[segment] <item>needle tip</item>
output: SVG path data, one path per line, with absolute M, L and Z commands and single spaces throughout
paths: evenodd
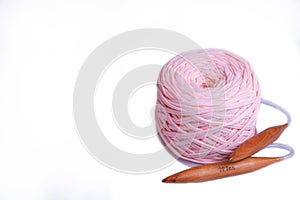
M 233 156 L 231 154 L 228 160 L 230 162 L 234 162 L 235 160 Z
M 176 177 L 172 175 L 168 177 L 166 177 L 166 178 L 162 180 L 162 182 L 167 183 L 175 183 L 176 181 Z

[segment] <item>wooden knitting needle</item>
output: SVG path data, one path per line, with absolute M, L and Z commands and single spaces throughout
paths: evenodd
M 229 157 L 229 161 L 233 162 L 236 161 L 241 160 L 250 156 L 256 153 L 279 138 L 281 134 L 285 129 L 288 125 L 289 124 L 285 124 L 283 125 L 275 126 L 268 128 L 256 135 L 247 140 L 238 147 Z
M 219 163 L 209 164 L 204 165 L 191 168 L 178 173 L 172 175 L 162 180 L 163 182 L 168 183 L 179 183 L 196 182 L 200 182 L 217 179 L 226 177 L 231 176 L 238 175 L 254 171 L 284 159 L 281 157 L 251 157 L 235 162 L 227 162 L 229 161 Z
M 198 182 L 216 179 L 242 174 L 254 171 L 274 163 L 282 160 L 282 157 L 249 157 L 260 150 L 266 146 L 274 142 L 281 134 L 288 124 L 283 125 L 271 127 L 265 130 L 251 138 L 247 140 L 236 149 L 230 156 L 228 161 L 217 163 L 204 165 L 191 168 L 175 174 L 163 179 L 163 182 L 169 183 Z

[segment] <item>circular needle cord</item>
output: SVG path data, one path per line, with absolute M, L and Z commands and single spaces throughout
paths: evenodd
M 261 101 L 261 103 L 276 109 L 280 111 L 286 116 L 287 120 L 287 124 L 290 125 L 291 123 L 291 116 L 287 110 L 275 103 L 269 100 L 267 100 L 262 98 Z M 272 143 L 274 144 L 271 144 L 264 148 L 277 148 L 284 149 L 290 152 L 286 155 L 282 157 L 284 160 L 289 158 L 293 157 L 294 153 L 295 153 L 294 149 L 290 146 L 285 144 L 276 143 Z

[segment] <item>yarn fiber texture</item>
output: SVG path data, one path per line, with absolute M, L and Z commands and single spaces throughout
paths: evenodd
M 257 133 L 256 126 L 256 119 L 259 109 L 261 99 L 259 85 L 258 81 L 250 64 L 243 58 L 226 50 L 216 49 L 201 49 L 183 53 L 176 56 L 166 63 L 161 70 L 157 83 L 157 99 L 155 115 L 157 130 L 166 146 L 174 155 L 186 160 L 203 164 L 226 160 L 230 154 L 243 142 Z

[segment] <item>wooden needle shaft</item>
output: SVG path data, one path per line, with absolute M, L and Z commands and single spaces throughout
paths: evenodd
M 176 183 L 195 182 L 199 182 L 217 179 L 246 173 L 254 171 L 274 163 L 283 159 L 280 157 L 273 157 L 269 158 L 261 157 L 251 157 L 235 162 L 225 162 L 210 164 L 194 167 L 172 175 L 164 179 L 163 178 L 163 182 L 170 183 Z
M 229 156 L 229 160 L 233 162 L 236 161 L 241 160 L 250 156 L 256 153 L 279 138 L 281 134 L 285 129 L 288 125 L 289 124 L 285 124 L 283 125 L 275 126 L 268 128 L 256 135 L 247 140 L 243 143 Z

